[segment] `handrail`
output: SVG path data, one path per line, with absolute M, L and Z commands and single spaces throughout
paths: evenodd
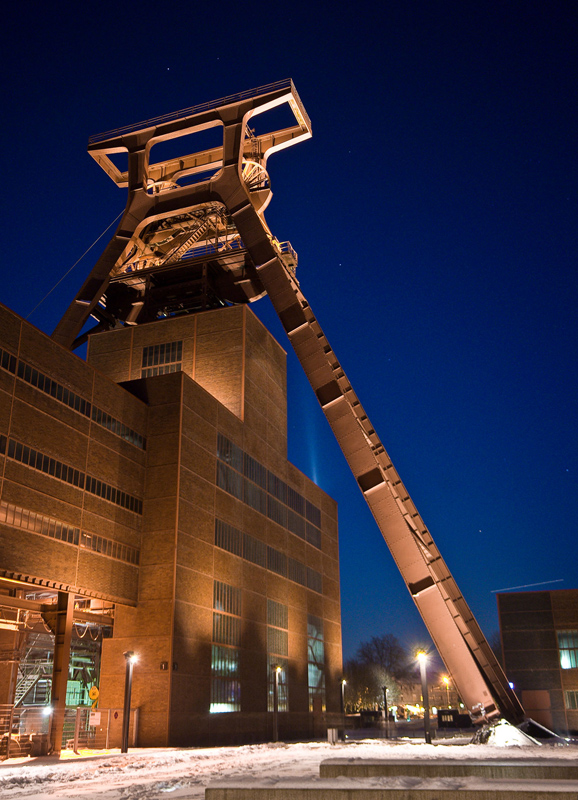
M 163 123 L 194 115 L 206 111 L 283 88 L 291 88 L 302 113 L 305 113 L 302 104 L 295 90 L 292 80 L 289 78 L 221 98 L 162 115 L 137 123 L 121 127 L 98 134 L 93 135 L 89 137 L 89 145 L 93 144 L 136 131 L 156 126 Z

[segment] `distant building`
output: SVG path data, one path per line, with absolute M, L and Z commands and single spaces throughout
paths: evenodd
M 527 716 L 556 731 L 578 733 L 578 589 L 566 590 L 502 593 L 497 596 L 505 671 L 519 696 Z
M 0 305 L 0 547 L 0 703 L 48 702 L 53 668 L 48 631 L 56 628 L 56 598 L 74 598 L 74 620 L 69 668 L 68 704 L 90 704 L 93 684 L 99 689 L 98 709 L 123 709 L 126 652 L 134 651 L 140 658 L 134 669 L 132 705 L 139 709 L 138 745 L 194 745 L 259 741 L 271 738 L 274 689 L 278 680 L 279 737 L 323 735 L 330 713 L 340 711 L 341 647 L 337 504 L 287 460 L 286 354 L 245 304 L 92 335 L 85 362 Z
M 449 708 L 459 709 L 463 712 L 465 712 L 464 704 L 460 704 L 460 700 L 456 690 L 452 684 L 451 679 L 446 683 L 441 676 L 432 676 L 432 680 L 428 680 L 428 697 L 430 709 Z M 412 706 L 423 706 L 422 688 L 421 682 L 417 681 L 414 683 L 404 683 L 400 685 L 400 691 L 398 700 L 398 704 L 403 707 Z

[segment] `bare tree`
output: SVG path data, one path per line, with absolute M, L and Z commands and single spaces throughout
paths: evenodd
M 410 672 L 410 660 L 407 652 L 396 637 L 392 634 L 386 634 L 378 637 L 374 636 L 367 642 L 361 643 L 357 651 L 355 660 L 363 664 L 370 664 L 377 665 L 389 675 L 398 681 L 407 679 Z
M 351 659 L 344 664 L 344 674 L 346 678 L 345 693 L 345 701 L 346 711 L 350 713 L 365 710 L 377 710 L 383 706 L 384 700 L 383 686 L 386 686 L 388 703 L 395 703 L 399 697 L 399 689 L 398 684 L 394 677 L 379 665 L 374 663 L 365 663 L 355 659 Z

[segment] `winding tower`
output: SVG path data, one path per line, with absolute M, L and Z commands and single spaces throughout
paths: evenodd
M 119 187 L 128 189 L 128 202 L 117 230 L 52 335 L 54 340 L 68 348 L 77 348 L 91 333 L 258 299 L 268 294 L 355 478 L 452 679 L 473 720 L 479 723 L 501 716 L 517 724 L 525 715 L 501 668 L 336 357 L 296 278 L 297 257 L 289 243 L 279 243 L 268 227 L 263 214 L 272 196 L 267 168 L 269 155 L 311 137 L 311 123 L 291 80 L 286 80 L 92 137 L 87 150 Z M 153 163 L 150 150 L 157 144 L 216 129 L 222 133 L 219 144 Z M 251 126 L 258 116 L 283 105 L 291 109 L 294 124 L 257 135 Z M 118 154 L 128 154 L 127 170 L 118 167 Z M 97 323 L 91 330 L 84 330 L 90 317 Z

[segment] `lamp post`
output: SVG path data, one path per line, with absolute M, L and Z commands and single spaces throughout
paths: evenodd
M 128 750 L 128 743 L 130 719 L 130 709 L 132 685 L 132 677 L 134 664 L 138 659 L 133 651 L 128 651 L 124 652 L 126 666 L 125 677 L 124 703 L 121 742 L 121 753 L 126 753 Z
M 274 670 L 274 708 L 273 731 L 273 741 L 276 742 L 278 741 L 278 707 L 279 685 L 279 677 L 281 670 L 281 666 L 276 666 Z
M 445 676 L 442 679 L 446 687 L 447 697 L 447 708 L 451 708 L 450 704 L 449 687 L 449 677 Z
M 347 683 L 345 679 L 341 679 L 341 712 L 344 716 L 345 712 L 345 687 L 346 683 Z
M 426 743 L 431 744 L 429 705 L 427 678 L 427 654 L 423 651 L 417 653 L 417 657 L 420 667 L 420 673 L 422 688 L 422 694 L 424 709 L 424 737 Z
M 383 686 L 382 688 L 384 696 L 384 702 L 385 724 L 385 738 L 388 739 L 389 737 L 389 718 L 387 698 L 387 686 Z

